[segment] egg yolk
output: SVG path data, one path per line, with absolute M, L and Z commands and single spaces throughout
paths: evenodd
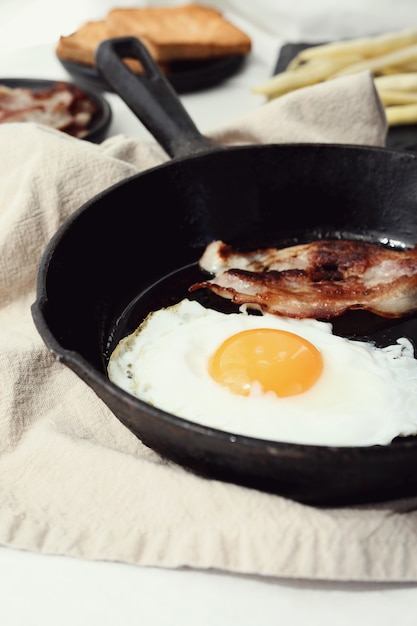
M 245 396 L 249 395 L 252 383 L 257 382 L 261 385 L 263 392 L 273 391 L 278 396 L 283 397 L 299 394 L 311 388 L 321 375 L 323 364 L 321 355 L 317 348 L 308 341 L 293 333 L 275 329 L 259 328 L 242 331 L 226 339 L 220 346 L 210 359 L 209 370 L 211 377 L 234 393 Z

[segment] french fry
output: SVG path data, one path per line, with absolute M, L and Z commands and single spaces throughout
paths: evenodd
M 265 95 L 270 99 L 274 98 L 299 88 L 311 85 L 326 80 L 332 75 L 344 66 L 345 61 L 341 62 L 339 59 L 319 59 L 302 66 L 298 69 L 294 71 L 286 71 L 276 75 L 264 83 L 253 88 L 253 92 Z
M 352 52 L 347 52 L 343 54 L 333 54 L 331 50 L 325 51 L 326 47 L 333 44 L 327 44 L 325 45 L 317 46 L 313 48 L 306 48 L 305 51 L 320 49 L 324 49 L 323 53 L 311 56 L 311 58 L 303 58 L 303 51 L 297 54 L 287 65 L 286 71 L 293 71 L 305 67 L 309 64 L 326 60 L 332 59 L 335 64 L 342 67 L 348 64 L 352 64 L 362 60 L 362 55 L 352 50 Z
M 300 88 L 367 70 L 372 73 L 377 91 L 386 111 L 389 125 L 412 124 L 417 123 L 417 29 L 404 30 L 381 35 L 312 46 L 299 52 L 288 65 L 287 69 L 252 89 L 254 93 L 263 94 L 269 101 Z
M 410 91 L 417 91 L 417 73 L 411 72 L 409 73 L 400 73 L 375 77 L 374 82 L 377 89 L 385 90 Z
M 350 75 L 361 71 L 368 70 L 377 73 L 383 70 L 383 68 L 392 65 L 398 67 L 411 61 L 415 61 L 417 54 L 417 44 L 396 50 L 392 52 L 375 57 L 367 58 L 357 63 L 349 65 L 338 71 L 333 75 L 334 77 Z
M 417 93 L 406 92 L 402 91 L 390 90 L 381 90 L 377 89 L 379 95 L 381 100 L 386 107 L 396 105 L 417 104 Z
M 309 47 L 299 52 L 291 63 L 289 68 L 293 69 L 301 63 L 322 57 L 350 56 L 355 54 L 364 57 L 372 57 L 384 55 L 394 50 L 417 44 L 417 29 L 408 29 L 403 31 L 387 33 L 371 37 L 365 37 L 347 40 L 339 42 L 333 42 Z
M 385 110 L 388 124 L 391 126 L 415 124 L 417 120 L 417 104 L 408 104 L 406 105 L 392 106 L 388 106 Z
M 413 73 L 417 72 L 417 63 L 409 63 L 399 66 L 387 66 L 382 68 L 378 73 L 378 77 L 403 74 L 408 73 Z

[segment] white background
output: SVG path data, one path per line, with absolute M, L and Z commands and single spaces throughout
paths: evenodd
M 360 624 L 387 626 L 415 626 L 417 618 L 417 590 L 414 584 L 371 584 L 269 579 L 221 573 L 134 567 L 117 563 L 87 562 L 69 558 L 28 553 L 0 547 L 0 623 L 4 626 L 46 626 L 137 625 L 242 625 L 303 624 L 324 626 Z M 280 46 L 287 41 L 318 41 L 370 34 L 417 25 L 417 3 L 413 0 L 258 0 L 220 0 L 209 3 L 221 9 L 253 38 L 253 53 L 244 71 L 218 87 L 200 93 L 183 95 L 184 104 L 201 130 L 205 131 L 258 107 L 263 99 L 250 93 L 251 86 L 265 80 L 272 72 Z M 69 78 L 53 53 L 59 35 L 69 34 L 85 21 L 103 18 L 108 9 L 117 6 L 172 4 L 176 3 L 105 0 L 0 0 L 0 77 Z M 146 131 L 115 94 L 107 95 L 115 115 L 109 134 L 122 133 L 140 138 L 148 136 Z

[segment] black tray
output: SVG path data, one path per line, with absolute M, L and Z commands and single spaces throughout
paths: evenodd
M 400 126 L 393 126 L 389 128 L 386 141 L 386 146 L 390 148 L 407 151 L 417 151 L 417 125 L 402 125 Z M 290 61 L 301 51 L 308 47 L 319 45 L 316 43 L 300 42 L 298 43 L 288 43 L 283 45 L 280 51 L 274 71 L 274 75 L 283 72 L 287 67 Z

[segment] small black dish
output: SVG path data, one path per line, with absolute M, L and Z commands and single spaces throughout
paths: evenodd
M 209 88 L 215 86 L 238 72 L 241 68 L 246 58 L 246 55 L 232 55 L 213 59 L 205 60 L 179 61 L 171 64 L 170 70 L 165 76 L 177 93 L 181 94 L 193 92 Z M 111 87 L 103 80 L 95 67 L 85 65 L 57 58 L 70 75 L 71 75 L 79 82 L 90 84 L 97 89 L 112 91 Z
M 81 139 L 96 143 L 100 143 L 106 136 L 112 117 L 112 111 L 110 106 L 106 99 L 100 94 L 94 91 L 74 83 L 71 83 L 61 80 L 38 79 L 32 78 L 0 78 L 0 84 L 10 88 L 25 88 L 34 91 L 41 91 L 57 84 L 68 85 L 69 88 L 77 87 L 95 104 L 97 109 L 91 122 L 88 127 L 88 133 Z
M 415 152 L 417 152 L 417 124 L 393 126 L 388 129 L 386 142 L 386 146 L 391 149 Z M 297 43 L 289 43 L 285 44 L 281 47 L 277 61 L 274 70 L 274 75 L 284 72 L 291 60 L 300 52 L 305 49 L 319 44 L 317 43 L 299 42 Z

